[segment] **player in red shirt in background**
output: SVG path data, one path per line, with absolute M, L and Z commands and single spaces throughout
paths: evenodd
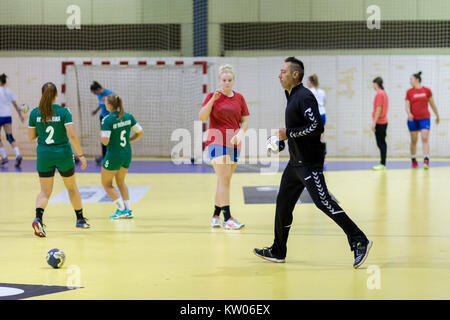
M 429 155 L 430 151 L 429 142 L 430 118 L 430 113 L 428 107 L 428 102 L 436 116 L 436 124 L 438 124 L 440 120 L 437 108 L 433 99 L 431 89 L 421 85 L 421 76 L 422 72 L 419 72 L 411 76 L 410 81 L 412 88 L 407 91 L 406 96 L 406 110 L 408 117 L 408 126 L 411 137 L 411 142 L 410 146 L 412 163 L 412 168 L 417 168 L 418 164 L 416 158 L 416 148 L 419 132 L 420 131 L 421 135 L 422 147 L 424 155 L 424 162 L 423 169 L 429 169 Z
M 375 170 L 386 170 L 386 165 L 387 145 L 385 141 L 388 123 L 387 117 L 388 107 L 388 98 L 384 90 L 383 83 L 383 79 L 380 77 L 376 77 L 373 81 L 373 89 L 377 92 L 374 101 L 374 107 L 373 111 L 372 116 L 373 121 L 371 129 L 375 133 L 377 145 L 380 151 L 380 163 L 372 168 Z
M 221 227 L 225 229 L 241 229 L 244 225 L 232 217 L 230 211 L 230 181 L 236 167 L 240 153 L 241 141 L 248 127 L 248 119 L 249 113 L 245 100 L 242 95 L 232 90 L 235 80 L 234 72 L 230 65 L 224 65 L 219 68 L 219 83 L 221 87 L 213 93 L 209 93 L 206 98 L 199 113 L 199 119 L 204 122 L 209 118 L 209 126 L 206 144 L 215 171 L 217 176 L 217 183 L 215 199 L 215 208 L 211 224 L 212 227 Z M 223 224 L 220 223 L 220 212 L 223 212 L 224 218 Z

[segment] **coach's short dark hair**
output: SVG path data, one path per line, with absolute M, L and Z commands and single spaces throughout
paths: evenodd
M 93 81 L 93 82 L 90 87 L 91 92 L 92 91 L 95 91 L 99 89 L 102 89 L 102 87 L 97 81 Z
M 303 81 L 302 80 L 304 76 L 304 66 L 303 62 L 296 58 L 292 56 L 285 59 L 285 62 L 290 62 L 291 64 L 290 68 L 291 72 L 298 71 L 299 73 L 299 81 Z

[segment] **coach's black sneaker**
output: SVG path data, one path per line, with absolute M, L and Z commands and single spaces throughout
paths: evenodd
M 370 240 L 365 244 L 360 243 L 362 242 L 354 243 L 353 248 L 355 259 L 353 266 L 356 269 L 360 267 L 365 261 L 372 246 L 373 242 Z
M 1 165 L 3 165 L 7 163 L 9 161 L 7 157 L 3 158 L 1 160 Z
M 266 247 L 262 249 L 257 249 L 256 247 L 253 251 L 255 255 L 263 259 L 276 263 L 284 263 L 285 261 L 285 259 L 283 258 L 277 257 L 273 254 L 272 253 L 272 247 Z
M 23 159 L 21 155 L 20 155 L 16 157 L 16 160 L 15 167 L 19 167 L 21 165 L 22 159 Z
M 77 218 L 76 227 L 79 228 L 86 229 L 90 228 L 90 226 L 86 221 L 87 219 L 83 217 L 84 218 L 78 219 Z

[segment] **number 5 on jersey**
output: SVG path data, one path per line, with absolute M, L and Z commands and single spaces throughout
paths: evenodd
M 127 130 L 122 130 L 120 134 L 120 141 L 121 139 L 120 145 L 123 147 L 125 147 L 127 142 L 125 137 L 126 131 Z

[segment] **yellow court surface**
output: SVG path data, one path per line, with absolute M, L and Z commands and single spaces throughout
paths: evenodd
M 345 235 L 334 222 L 310 203 L 297 204 L 294 213 L 294 220 L 289 237 L 286 264 L 277 264 L 261 260 L 252 253 L 253 249 L 272 245 L 275 203 L 246 203 L 244 189 L 248 187 L 275 187 L 279 185 L 281 174 L 265 175 L 254 172 L 236 172 L 232 179 L 231 214 L 246 225 L 242 230 L 229 231 L 210 228 L 216 181 L 214 173 L 128 173 L 127 182 L 130 187 L 147 187 L 138 202 L 131 203 L 135 219 L 113 221 L 108 218 L 116 209 L 110 201 L 84 202 L 84 214 L 91 226 L 89 230 L 75 229 L 75 215 L 69 203 L 49 203 L 44 215 L 47 237 L 39 238 L 34 235 L 31 225 L 35 215 L 35 199 L 40 189 L 37 173 L 33 172 L 0 172 L 0 286 L 18 287 L 24 285 L 69 287 L 73 289 L 45 294 L 28 295 L 27 299 L 256 299 L 290 300 L 295 299 L 450 299 L 450 200 L 448 189 L 450 166 L 435 167 L 429 170 L 404 168 L 376 172 L 369 170 L 325 170 L 329 190 L 348 214 L 374 243 L 369 256 L 361 269 L 352 269 L 353 254 L 350 250 Z M 62 269 L 53 269 L 45 262 L 46 253 L 54 247 L 63 250 L 67 257 Z M 99 173 L 77 173 L 78 187 L 101 187 Z M 60 176 L 56 173 L 53 197 L 65 190 Z

